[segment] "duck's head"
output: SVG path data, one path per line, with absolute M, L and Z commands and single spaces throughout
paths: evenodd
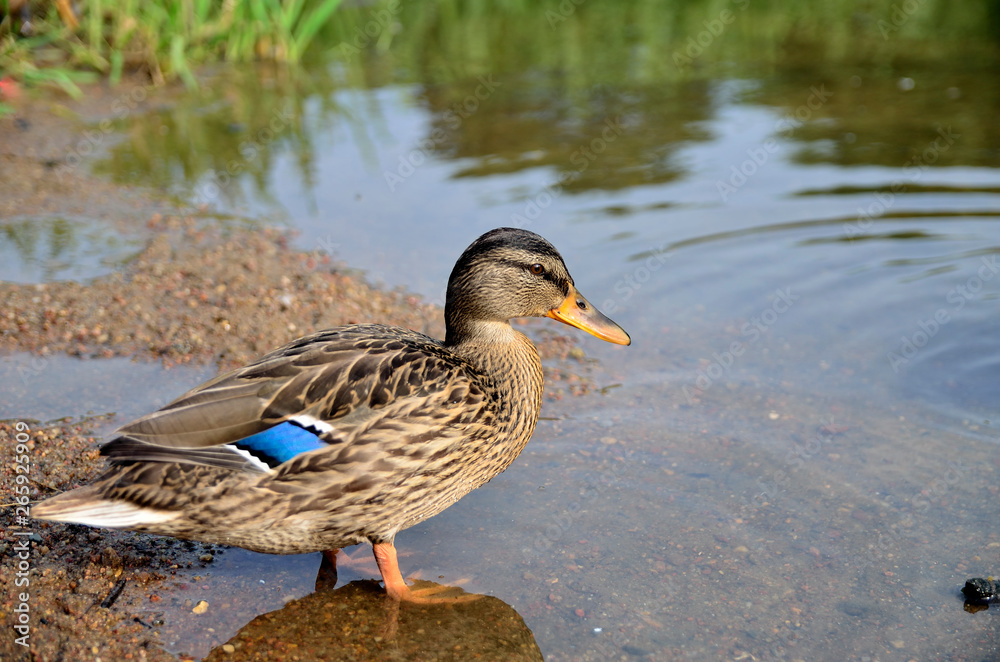
M 513 228 L 498 228 L 481 236 L 468 247 L 459 259 L 449 279 L 445 311 L 447 328 L 446 344 L 456 344 L 497 323 L 507 324 L 511 318 L 547 316 L 583 330 L 605 341 L 623 345 L 631 344 L 627 333 L 588 302 L 577 290 L 560 254 L 548 241 L 534 232 Z

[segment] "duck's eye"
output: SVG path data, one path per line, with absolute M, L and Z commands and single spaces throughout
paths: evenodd
M 530 266 L 530 270 L 532 274 L 537 275 L 541 275 L 545 273 L 545 267 L 539 263 L 535 263 Z

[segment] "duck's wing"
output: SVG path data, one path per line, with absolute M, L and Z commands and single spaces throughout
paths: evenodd
M 376 324 L 335 328 L 298 339 L 247 366 L 222 375 L 186 393 L 169 404 L 118 429 L 114 439 L 101 448 L 113 464 L 141 462 L 175 462 L 251 471 L 268 471 L 301 454 L 335 445 L 365 444 L 367 430 L 376 426 L 383 430 L 388 420 L 399 432 L 399 444 L 420 443 L 472 423 L 482 424 L 487 404 L 482 374 L 428 337 L 402 329 Z

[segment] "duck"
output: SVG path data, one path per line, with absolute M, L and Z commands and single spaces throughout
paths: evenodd
M 370 543 L 388 596 L 397 601 L 434 602 L 406 583 L 400 570 L 394 540 L 397 533 L 430 518 L 508 468 L 534 433 L 542 402 L 544 372 L 531 339 L 511 326 L 511 318 L 550 317 L 613 344 L 630 345 L 629 335 L 578 292 L 558 250 L 539 234 L 521 228 L 498 228 L 481 235 L 462 253 L 450 275 L 445 302 L 446 338 L 438 340 L 412 330 L 380 324 L 346 325 L 319 331 L 293 341 L 242 367 L 215 377 L 159 409 L 118 428 L 100 449 L 109 466 L 93 483 L 52 497 L 31 508 L 35 519 L 137 531 L 273 554 L 323 553 L 332 562 L 342 547 Z

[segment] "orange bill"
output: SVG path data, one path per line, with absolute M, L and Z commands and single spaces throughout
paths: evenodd
M 630 345 L 631 339 L 625 331 L 591 304 L 571 285 L 569 293 L 561 304 L 548 312 L 547 316 L 569 325 L 583 330 L 605 341 L 622 345 Z

